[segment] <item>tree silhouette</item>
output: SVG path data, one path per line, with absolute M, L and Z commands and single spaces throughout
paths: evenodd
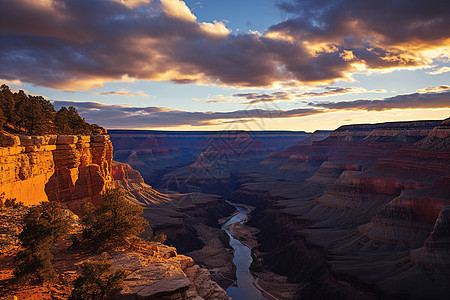
M 15 105 L 15 110 L 17 115 L 17 119 L 14 125 L 16 125 L 17 126 L 19 131 L 21 131 L 25 132 L 28 121 L 27 120 L 28 115 L 27 114 L 27 107 L 29 107 L 29 99 L 23 90 L 21 90 L 17 93 L 14 93 Z
M 18 117 L 16 113 L 14 96 L 13 94 L 7 85 L 3 84 L 0 89 L 0 107 L 3 111 L 4 114 L 6 118 L 6 122 L 9 124 L 16 124 L 18 120 Z
M 25 118 L 24 123 L 26 130 L 27 134 L 32 135 L 41 134 L 45 133 L 44 126 L 45 122 L 42 108 L 39 97 L 31 96 L 29 99 L 28 104 L 24 108 L 24 114 Z
M 75 107 L 71 106 L 69 108 L 63 107 L 57 112 L 50 101 L 41 96 L 27 96 L 23 90 L 13 93 L 7 85 L 3 84 L 0 88 L 0 109 L 3 113 L 0 117 L 0 125 L 5 125 L 0 127 L 0 138 L 2 129 L 9 132 L 13 133 L 33 135 L 58 134 L 81 134 L 86 135 L 105 134 L 107 130 L 97 125 L 89 125 L 79 114 Z

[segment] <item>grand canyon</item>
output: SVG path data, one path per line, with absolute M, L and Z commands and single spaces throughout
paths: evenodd
M 117 299 L 228 299 L 230 295 L 236 295 L 236 299 L 338 299 L 375 299 L 394 298 L 417 299 L 446 299 L 450 290 L 450 119 L 435 121 L 421 121 L 350 125 L 343 126 L 334 131 L 298 132 L 255 132 L 235 131 L 213 132 L 174 132 L 126 130 L 110 130 L 108 135 L 81 136 L 71 135 L 36 136 L 10 135 L 1 149 L 1 174 L 0 191 L 4 198 L 12 198 L 24 203 L 22 208 L 2 208 L 2 279 L 1 288 L 9 294 L 22 298 L 37 293 L 44 299 L 64 299 L 69 291 L 66 284 L 50 284 L 44 287 L 12 285 L 12 256 L 19 246 L 18 235 L 24 210 L 43 201 L 58 201 L 76 214 L 81 211 L 82 203 L 101 201 L 101 195 L 108 188 L 119 187 L 126 191 L 127 200 L 142 207 L 153 234 L 167 234 L 166 246 L 155 241 L 133 250 L 116 251 L 111 254 L 113 265 L 123 267 L 130 272 Z M 92 254 L 75 254 L 60 245 L 54 263 L 68 284 L 77 273 L 77 265 Z M 247 270 L 253 281 L 236 285 L 242 278 L 242 262 L 232 262 L 235 255 L 246 256 L 232 241 L 246 248 L 251 255 Z M 244 217 L 224 227 L 222 225 L 238 212 Z M 246 285 L 256 286 L 259 294 L 245 289 Z
M 450 300 L 450 0 L 226 0 L 0 0 L 0 300 L 395 300 Z

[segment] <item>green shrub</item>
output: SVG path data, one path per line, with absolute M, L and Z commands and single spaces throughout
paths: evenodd
M 35 279 L 41 282 L 45 281 L 49 281 L 53 279 L 56 275 L 52 264 L 53 256 L 50 250 L 50 243 L 38 243 L 31 248 L 26 248 L 18 253 L 15 259 L 16 263 L 18 263 L 14 273 L 16 277 L 22 280 L 26 279 L 31 280 Z
M 74 282 L 74 288 L 69 299 L 74 300 L 93 300 L 110 299 L 122 289 L 123 281 L 127 275 L 127 271 L 120 269 L 113 269 L 110 261 L 106 259 L 106 255 L 102 255 L 100 259 L 91 261 L 91 260 L 84 262 L 81 267 L 82 273 Z
M 124 191 L 117 189 L 107 191 L 103 197 L 101 202 L 98 207 L 94 207 L 92 204 L 88 204 L 85 208 L 82 218 L 82 222 L 84 226 L 83 233 L 84 239 L 90 242 L 94 249 L 101 250 L 113 249 L 128 244 L 127 239 L 138 235 L 144 231 L 148 223 L 144 218 L 139 215 L 144 211 L 141 207 L 130 202 L 125 197 Z
M 61 207 L 59 203 L 51 202 L 47 202 L 34 207 L 30 208 L 24 219 L 24 228 L 19 237 L 23 249 L 17 255 L 15 259 L 17 266 L 15 273 L 16 277 L 20 279 L 35 279 L 42 281 L 51 279 L 55 274 L 52 263 L 53 256 L 50 250 L 51 246 L 59 239 L 67 234 L 70 229 L 70 222 L 68 216 Z

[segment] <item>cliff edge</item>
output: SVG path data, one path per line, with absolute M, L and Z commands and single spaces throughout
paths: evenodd
M 6 198 L 13 198 L 27 206 L 37 204 L 44 201 L 57 201 L 67 203 L 68 207 L 76 210 L 80 204 L 87 201 L 96 202 L 105 189 L 111 186 L 112 180 L 111 172 L 112 156 L 112 145 L 107 135 L 84 136 L 64 135 L 51 135 L 47 136 L 9 136 L 5 147 L 0 147 L 0 193 Z

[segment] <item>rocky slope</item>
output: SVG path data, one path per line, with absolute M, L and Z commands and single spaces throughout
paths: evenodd
M 129 200 L 144 207 L 144 216 L 149 219 L 155 233 L 164 232 L 169 236 L 168 242 L 178 246 L 186 253 L 193 250 L 204 267 L 216 268 L 214 276 L 226 287 L 234 281 L 234 266 L 229 263 L 232 259 L 232 252 L 221 239 L 224 234 L 218 227 L 217 220 L 232 213 L 234 208 L 224 202 L 221 197 L 203 194 L 163 194 L 156 191 L 144 182 L 140 174 L 128 165 L 112 161 L 112 145 L 108 136 L 30 136 L 9 137 L 8 146 L 0 148 L 0 192 L 3 198 L 13 198 L 27 206 L 34 205 L 44 201 L 57 201 L 63 203 L 76 213 L 84 203 L 100 201 L 102 193 L 108 188 L 120 187 L 125 189 Z M 160 245 L 142 253 L 126 252 L 115 262 L 133 273 L 126 279 L 122 299 L 211 299 L 229 299 L 223 289 L 211 280 L 209 271 L 194 264 L 192 258 L 176 254 L 176 248 Z M 12 273 L 12 256 L 17 249 L 17 236 L 20 231 L 20 219 L 26 211 L 26 207 L 16 209 L 3 209 L 0 213 L 1 224 L 0 233 L 2 238 L 0 260 L 10 267 L 4 271 L 1 284 L 11 281 Z M 210 249 L 203 250 L 206 243 L 216 241 L 217 246 L 212 259 L 202 259 L 206 252 L 211 253 Z M 29 285 L 24 293 L 30 296 L 35 288 Z M 51 299 L 63 299 L 67 289 Z M 64 270 L 73 274 L 73 265 L 62 267 L 71 270 Z M 218 278 L 228 273 L 228 279 Z M 41 299 L 47 299 L 44 295 L 38 294 Z M 65 260 L 71 258 L 55 258 Z M 11 295 L 17 290 L 11 290 Z
M 147 242 L 140 239 L 135 239 L 128 248 L 108 253 L 114 268 L 122 268 L 129 272 L 124 281 L 123 289 L 114 299 L 181 299 L 185 300 L 192 299 L 226 300 L 230 299 L 222 288 L 215 282 L 211 280 L 210 272 L 206 269 L 200 267 L 194 263 L 193 259 L 187 256 L 177 254 L 176 248 L 153 242 Z M 80 265 L 85 261 L 99 258 L 88 251 L 75 251 L 70 248 L 71 242 L 70 237 L 52 247 L 54 255 L 54 267 L 58 275 L 57 282 L 43 285 L 35 285 L 15 281 L 13 273 L 14 268 L 13 257 L 19 246 L 16 232 L 20 230 L 21 224 L 17 217 L 23 215 L 24 207 L 19 208 L 4 208 L 0 213 L 2 224 L 9 224 L 11 231 L 8 248 L 2 247 L 0 253 L 0 299 L 12 299 L 16 297 L 20 299 L 67 299 L 71 292 L 74 279 L 80 274 Z M 76 216 L 69 212 L 72 217 L 73 223 L 73 232 L 79 232 L 79 227 Z M 5 241 L 4 234 L 2 234 L 2 241 Z
M 309 146 L 298 145 L 270 158 L 276 163 L 267 162 L 265 169 L 273 168 L 269 175 L 251 173 L 254 182 L 242 186 L 232 197 L 232 201 L 248 203 L 250 194 L 259 206 L 253 213 L 249 224 L 259 229 L 258 239 L 259 245 L 253 250 L 262 260 L 260 266 L 289 277 L 292 282 L 300 283 L 302 287 L 298 292 L 298 296 L 304 298 L 332 298 L 345 296 L 351 298 L 377 298 L 387 296 L 414 298 L 428 297 L 444 299 L 450 282 L 450 277 L 444 266 L 448 261 L 449 248 L 445 248 L 446 229 L 439 229 L 443 234 L 432 234 L 433 228 L 446 228 L 445 206 L 450 204 L 450 151 L 449 146 L 450 134 L 449 119 L 442 122 L 430 121 L 344 126 L 334 132 L 325 140 L 316 142 Z M 305 173 L 312 168 L 315 157 L 322 156 L 322 164 L 317 163 L 309 178 L 293 180 L 281 171 L 283 164 L 279 161 L 289 162 L 293 155 L 301 159 L 294 168 L 298 174 Z
M 203 299 L 210 300 L 226 300 L 230 299 L 222 288 L 220 288 L 216 282 L 212 281 L 209 271 L 196 265 L 192 258 L 182 255 L 178 255 L 175 248 L 166 246 L 161 244 L 152 244 L 142 246 L 138 249 L 133 251 L 126 251 L 112 253 L 112 257 L 113 267 L 118 267 L 131 272 L 124 281 L 124 288 L 115 299 L 150 299 L 197 300 Z
M 211 270 L 213 279 L 225 288 L 231 285 L 235 280 L 235 268 L 232 263 L 233 253 L 228 244 L 227 235 L 219 228 L 218 220 L 233 213 L 234 208 L 225 202 L 223 198 L 219 196 L 200 193 L 181 194 L 176 192 L 172 192 L 168 194 L 160 193 L 144 182 L 142 176 L 127 164 L 113 161 L 112 170 L 115 185 L 125 189 L 129 200 L 143 207 L 144 211 L 143 215 L 149 222 L 154 234 L 163 233 L 167 235 L 167 243 L 175 246 L 179 251 L 192 257 L 198 264 Z
M 95 136 L 12 136 L 8 137 L 7 147 L 0 147 L 0 194 L 4 193 L 4 198 L 13 198 L 27 205 L 37 204 L 42 201 L 55 201 L 64 202 L 75 209 L 81 203 L 88 201 L 97 201 L 104 190 L 111 185 L 112 180 L 111 175 L 112 146 L 108 136 L 102 135 Z

